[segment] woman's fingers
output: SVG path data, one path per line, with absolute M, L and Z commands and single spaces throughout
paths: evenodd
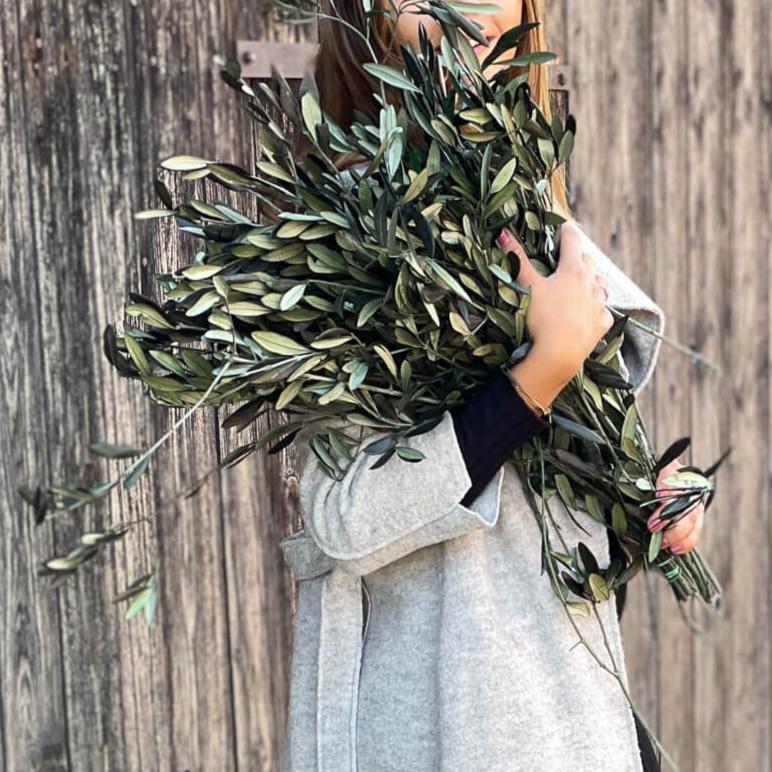
M 598 296 L 605 305 L 605 303 L 608 297 L 608 292 L 606 288 L 596 282 L 593 291 L 597 293 Z
M 674 554 L 682 554 L 693 549 L 699 539 L 704 523 L 704 506 L 702 502 L 696 506 L 676 523 L 672 524 L 667 520 L 661 520 L 658 513 L 670 503 L 672 499 L 662 502 L 650 516 L 648 522 L 649 531 L 656 532 L 663 529 L 662 549 L 668 548 Z M 655 496 L 659 498 L 667 497 L 674 487 L 663 482 L 666 478 L 680 469 L 682 465 L 678 459 L 674 459 L 659 472 L 657 479 Z
M 655 498 L 663 498 L 670 495 L 670 491 L 674 490 L 673 486 L 665 484 L 663 480 L 679 470 L 681 465 L 679 459 L 675 459 L 661 469 L 656 480 L 656 485 Z M 661 520 L 659 516 L 661 511 L 671 502 L 671 498 L 657 507 L 650 515 L 647 522 L 648 527 L 650 531 L 656 532 L 668 526 L 669 522 Z
M 530 287 L 534 280 L 541 278 L 536 269 L 531 265 L 529 257 L 520 243 L 514 235 L 507 228 L 503 228 L 496 239 L 496 243 L 501 250 L 505 252 L 514 251 L 520 259 L 520 270 L 515 278 L 526 287 Z
M 699 517 L 701 505 L 693 509 L 676 523 L 666 527 L 663 534 L 662 545 L 663 548 L 669 548 L 681 542 L 690 535 Z
M 581 232 L 575 225 L 567 221 L 561 225 L 560 234 L 560 257 L 557 270 L 571 270 L 579 272 L 584 275 L 589 285 L 593 285 L 596 280 L 596 268 L 594 260 L 590 254 L 582 251 L 582 239 Z M 531 266 L 529 258 L 521 244 L 508 228 L 503 228 L 496 239 L 497 246 L 503 251 L 514 251 L 520 258 L 522 268 L 517 280 L 526 286 L 530 286 L 531 281 L 538 280 L 542 276 Z
M 584 266 L 585 274 L 590 284 L 595 284 L 597 277 L 597 271 L 594 259 L 592 257 L 589 253 L 583 252 L 582 255 L 582 259 Z
M 693 527 L 686 537 L 671 547 L 670 551 L 675 554 L 682 554 L 691 550 L 695 547 L 700 537 L 704 523 L 704 505 L 700 504 L 695 510 L 697 513 Z
M 578 228 L 569 222 L 565 222 L 561 225 L 560 232 L 560 257 L 557 270 L 566 269 L 577 271 L 581 271 L 585 269 L 585 261 L 583 255 L 581 233 Z

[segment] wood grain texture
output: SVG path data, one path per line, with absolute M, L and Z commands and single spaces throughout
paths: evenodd
M 668 318 L 666 333 L 701 351 L 724 368 L 720 376 L 664 344 L 655 377 L 641 398 L 642 410 L 660 450 L 683 434 L 693 438 L 684 460 L 705 466 L 731 445 L 734 451 L 718 475 L 717 494 L 706 516 L 700 548 L 727 594 L 722 612 L 707 613 L 696 604 L 690 609 L 705 632 L 693 636 L 682 622 L 663 578 L 648 576 L 631 586 L 623 619 L 626 659 L 634 695 L 681 770 L 771 770 L 770 609 L 765 594 L 769 586 L 770 510 L 769 500 L 770 392 L 770 143 L 770 11 L 768 2 L 657 1 L 638 4 L 574 3 L 566 1 L 561 4 L 568 24 L 565 61 L 573 70 L 571 109 L 578 123 L 570 199 L 576 215 L 602 247 L 664 308 Z
M 653 136 L 651 149 L 653 218 L 650 245 L 656 261 L 656 296 L 668 315 L 669 335 L 689 343 L 689 318 L 696 309 L 689 308 L 687 288 L 689 275 L 687 256 L 688 186 L 685 182 L 690 162 L 684 113 L 688 110 L 687 51 L 688 8 L 683 2 L 671 1 L 657 4 L 652 23 L 652 48 L 651 55 Z M 659 698 L 659 736 L 682 769 L 694 769 L 695 738 L 693 689 L 696 664 L 692 652 L 693 641 L 676 610 L 676 604 L 666 583 L 657 582 L 658 638 L 656 642 L 661 667 L 657 671 Z M 667 367 L 660 368 L 660 378 L 656 385 L 655 416 L 658 444 L 693 433 L 688 406 L 691 386 L 691 370 L 689 360 L 668 350 L 665 354 Z M 682 462 L 692 458 L 688 451 Z
M 0 203 L 0 337 L 3 429 L 0 433 L 0 615 L 0 770 L 273 770 L 284 731 L 295 589 L 277 542 L 299 525 L 295 450 L 256 456 L 214 477 L 196 496 L 161 512 L 163 502 L 258 432 L 235 433 L 219 429 L 228 409 L 200 412 L 168 446 L 132 495 L 115 493 L 108 507 L 35 527 L 15 487 L 35 482 L 92 484 L 107 477 L 107 465 L 86 451 L 96 439 L 150 445 L 180 413 L 151 403 L 136 384 L 119 378 L 101 354 L 100 330 L 120 318 L 129 289 L 161 297 L 152 274 L 190 262 L 198 243 L 171 223 L 134 221 L 132 212 L 158 204 L 151 187 L 160 159 L 187 152 L 250 166 L 260 150 L 233 91 L 221 83 L 211 53 L 236 53 L 236 40 L 312 43 L 311 30 L 271 23 L 260 5 L 214 0 L 176 3 L 10 0 L 0 19 L 0 50 L 6 73 L 0 84 Z M 689 633 L 662 578 L 647 576 L 632 585 L 622 623 L 632 692 L 684 772 L 771 772 L 772 668 L 769 549 L 772 544 L 769 481 L 772 477 L 770 266 L 772 147 L 771 11 L 767 0 L 652 0 L 629 4 L 547 0 L 547 43 L 570 74 L 570 109 L 578 123 L 569 197 L 576 215 L 597 243 L 666 309 L 669 335 L 698 348 L 724 367 L 720 377 L 664 344 L 657 373 L 642 397 L 642 409 L 660 450 L 682 434 L 693 437 L 687 459 L 704 466 L 731 444 L 700 546 L 727 592 L 723 615 L 695 612 L 704 634 Z M 157 529 L 139 528 L 95 565 L 53 593 L 35 572 L 41 559 L 69 550 L 83 530 L 158 512 Z M 155 565 L 162 591 L 157 625 L 149 630 L 140 618 L 126 622 L 111 598 Z M 224 188 L 163 174 L 174 196 L 249 206 Z M 260 431 L 286 419 L 273 413 L 261 420 Z
M 729 331 L 725 357 L 730 380 L 725 391 L 725 403 L 731 410 L 725 439 L 735 448 L 728 472 L 723 512 L 733 515 L 722 549 L 729 551 L 730 569 L 727 585 L 727 618 L 721 634 L 728 652 L 726 692 L 732 708 L 726 719 L 726 738 L 732 745 L 730 765 L 738 770 L 769 769 L 772 759 L 769 742 L 770 710 L 770 543 L 760 539 L 769 534 L 770 495 L 767 453 L 762 451 L 769 439 L 769 370 L 768 349 L 769 307 L 768 284 L 770 232 L 769 208 L 770 168 L 762 140 L 770 137 L 769 102 L 762 104 L 762 88 L 769 97 L 769 67 L 769 2 L 756 0 L 742 7 L 730 4 L 722 9 L 722 32 L 729 49 L 722 58 L 726 116 L 724 152 L 728 167 L 722 187 L 725 196 L 727 281 L 725 285 L 733 302 L 727 303 L 725 321 Z
M 290 632 L 291 583 L 277 544 L 293 511 L 276 457 L 271 466 L 258 456 L 222 475 L 195 497 L 159 514 L 157 534 L 146 528 L 135 531 L 95 566 L 53 593 L 34 572 L 40 560 L 69 550 L 83 530 L 152 513 L 220 459 L 234 438 L 220 435 L 216 411 L 201 411 L 160 454 L 148 477 L 128 496 L 114 495 L 109 510 L 86 512 L 34 529 L 30 512 L 15 493 L 18 484 L 65 482 L 91 484 L 106 477 L 106 464 L 87 453 L 88 444 L 99 439 L 150 445 L 180 414 L 148 401 L 137 383 L 121 380 L 102 357 L 100 333 L 106 323 L 120 320 L 129 289 L 160 297 L 153 273 L 190 262 L 197 244 L 171 224 L 134 221 L 132 212 L 158 204 L 151 187 L 160 159 L 187 151 L 247 165 L 255 158 L 249 128 L 233 91 L 221 82 L 210 55 L 218 50 L 234 56 L 236 33 L 287 40 L 300 39 L 297 30 L 274 27 L 255 3 L 248 10 L 232 2 L 102 4 L 94 2 L 49 3 L 18 1 L 0 19 L 0 44 L 7 74 L 2 87 L 2 230 L 0 311 L 8 333 L 3 336 L 3 423 L 13 431 L 2 431 L 2 500 L 0 566 L 6 591 L 0 601 L 0 770 L 111 769 L 272 769 L 283 729 Z M 155 564 L 161 589 L 158 623 L 148 631 L 141 618 L 127 622 L 110 599 Z M 228 201 L 224 190 L 166 177 L 174 195 Z
M 731 199 L 724 182 L 733 171 L 731 160 L 726 155 L 731 140 L 727 133 L 727 108 L 723 97 L 728 96 L 727 67 L 715 54 L 725 45 L 722 8 L 718 3 L 700 0 L 689 3 L 689 19 L 699 19 L 699 24 L 688 24 L 688 82 L 687 143 L 689 160 L 686 181 L 688 200 L 687 223 L 688 298 L 684 297 L 691 311 L 689 321 L 689 339 L 713 360 L 727 363 L 732 339 L 722 328 L 727 324 L 729 277 L 732 258 L 727 207 Z M 717 617 L 700 608 L 696 616 L 706 633 L 693 639 L 694 677 L 694 769 L 764 769 L 762 760 L 770 756 L 759 749 L 752 750 L 750 767 L 747 756 L 742 766 L 736 766 L 736 749 L 728 732 L 727 707 L 732 703 L 726 670 L 732 658 L 730 643 L 733 615 L 728 604 L 726 614 Z M 716 458 L 729 442 L 730 409 L 721 410 L 721 404 L 731 404 L 732 376 L 725 371 L 719 378 L 700 366 L 692 366 L 690 400 L 693 431 L 692 459 Z M 728 592 L 731 585 L 731 552 L 727 547 L 732 535 L 730 517 L 734 508 L 727 490 L 730 475 L 727 471 L 708 512 L 701 542 L 703 552 L 711 556 L 712 567 Z M 726 598 L 729 604 L 743 601 L 736 596 Z M 732 478 L 740 471 L 734 466 Z

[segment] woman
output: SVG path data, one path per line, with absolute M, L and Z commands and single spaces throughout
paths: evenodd
M 475 770 L 617 772 L 660 769 L 650 742 L 634 716 L 617 682 L 578 644 L 576 633 L 541 569 L 541 534 L 513 467 L 503 463 L 515 448 L 547 427 L 541 413 L 573 377 L 613 321 L 608 304 L 662 332 L 665 320 L 662 310 L 604 254 L 573 221 L 562 226 L 559 267 L 550 277 L 539 276 L 511 232 L 501 232 L 498 246 L 521 255 L 520 282 L 532 288 L 526 323 L 534 344 L 527 356 L 509 370 L 514 382 L 497 370 L 431 431 L 406 440 L 426 457 L 416 465 L 395 457 L 371 472 L 372 458 L 361 453 L 338 483 L 327 476 L 299 437 L 301 506 L 305 528 L 281 542 L 298 584 L 287 730 L 280 765 L 285 772 L 308 770 L 434 770 L 471 772 Z M 339 22 L 321 22 L 316 77 L 324 110 L 343 126 L 350 125 L 354 110 L 377 115 L 372 93 L 378 88 L 360 66 L 371 58 L 360 37 Z M 493 16 L 464 12 L 489 36 L 489 47 L 476 49 L 481 61 L 503 31 L 527 20 L 542 23 L 523 38 L 519 52 L 545 49 L 541 0 L 500 0 L 501 12 Z M 383 61 L 399 63 L 399 44 L 418 46 L 419 19 L 436 42 L 441 33 L 431 18 L 406 13 L 395 27 L 385 16 L 371 42 Z M 637 394 L 650 379 L 661 342 L 629 324 L 622 352 L 627 377 Z M 555 515 L 566 543 L 585 542 L 605 567 L 618 547 L 609 529 L 579 514 L 589 536 L 559 507 Z M 667 531 L 665 547 L 692 550 L 702 528 L 702 506 Z M 616 607 L 610 602 L 597 605 L 616 669 L 627 681 Z M 341 0 L 334 9 L 351 27 L 365 31 L 361 0 Z M 543 66 L 530 72 L 531 93 L 549 120 L 547 78 Z M 603 654 L 605 641 L 593 616 L 574 619 L 592 650 Z M 552 193 L 557 206 L 570 219 L 561 177 L 555 176 Z M 660 481 L 679 466 L 674 462 L 660 473 Z M 659 528 L 654 512 L 649 527 Z

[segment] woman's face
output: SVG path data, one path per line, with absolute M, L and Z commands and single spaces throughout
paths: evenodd
M 471 40 L 479 60 L 482 61 L 490 52 L 502 34 L 511 28 L 521 24 L 523 13 L 523 0 L 491 0 L 501 7 L 501 11 L 493 15 L 483 15 L 468 11 L 463 12 L 464 16 L 480 25 L 482 34 L 488 38 L 488 46 L 483 46 Z M 410 44 L 416 51 L 420 50 L 419 41 L 419 23 L 423 23 L 430 40 L 438 47 L 442 34 L 442 29 L 434 19 L 426 14 L 416 13 L 417 7 L 407 6 L 400 15 L 395 30 L 395 41 L 401 45 Z M 489 79 L 508 65 L 489 65 L 484 72 L 485 77 Z M 503 60 L 513 58 L 515 54 L 514 47 L 497 58 Z M 393 12 L 389 0 L 382 0 L 383 6 Z M 392 0 L 401 9 L 407 0 Z M 475 4 L 477 0 L 467 0 Z

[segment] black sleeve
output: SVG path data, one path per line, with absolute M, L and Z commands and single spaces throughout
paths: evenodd
M 460 503 L 467 506 L 475 500 L 496 472 L 517 447 L 548 427 L 550 423 L 534 413 L 516 391 L 508 376 L 498 368 L 482 383 L 467 393 L 463 402 L 450 410 L 456 434 L 472 484 Z

